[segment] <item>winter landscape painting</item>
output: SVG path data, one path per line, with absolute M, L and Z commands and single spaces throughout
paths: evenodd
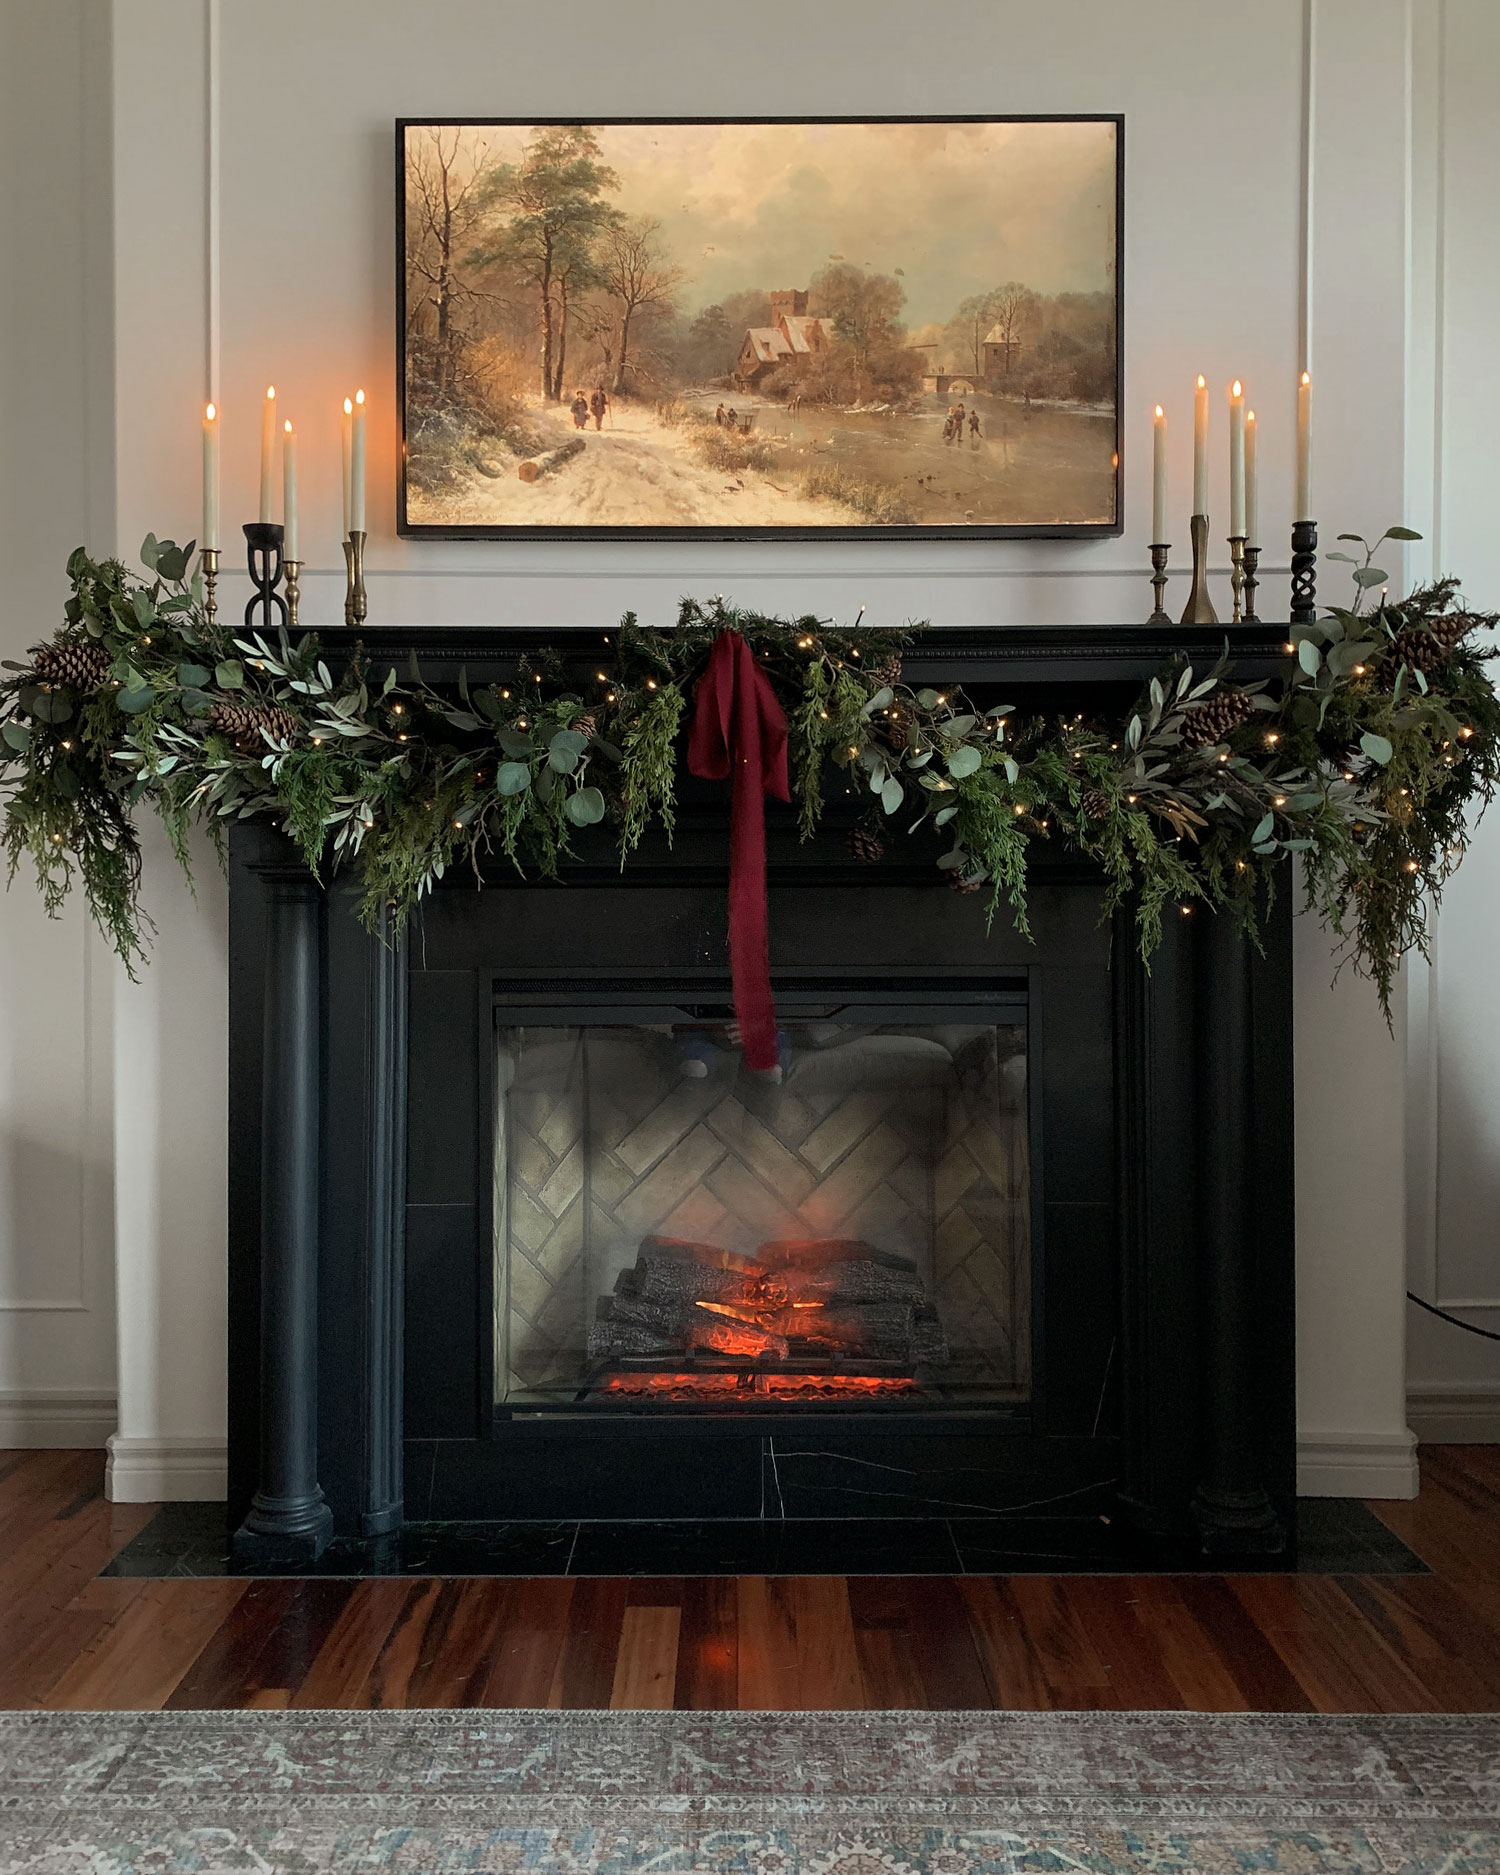
M 403 446 L 400 527 L 407 534 L 570 536 L 1094 535 L 1119 531 L 1119 452 L 1121 120 L 1087 118 L 770 121 L 403 122 L 397 126 Z

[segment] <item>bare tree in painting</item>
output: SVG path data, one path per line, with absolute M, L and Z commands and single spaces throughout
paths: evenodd
M 995 315 L 994 322 L 1005 348 L 1005 372 L 1010 372 L 1015 351 L 1021 342 L 1019 336 L 1034 320 L 1038 306 L 1038 297 L 1034 291 L 1018 282 L 1012 281 L 1006 283 L 991 296 Z
M 660 223 L 651 217 L 612 220 L 603 230 L 600 270 L 605 291 L 618 303 L 618 344 L 612 389 L 616 393 L 624 392 L 630 367 L 631 323 L 643 309 L 670 310 L 675 296 L 685 277 L 682 269 L 670 262 L 662 246 Z
M 463 151 L 460 128 L 408 132 L 406 179 L 408 211 L 406 219 L 407 339 L 429 318 L 432 322 L 431 387 L 440 399 L 450 398 L 455 391 L 460 351 L 479 303 L 485 296 L 463 278 L 458 262 L 478 219 L 479 191 L 488 146 L 484 143 Z

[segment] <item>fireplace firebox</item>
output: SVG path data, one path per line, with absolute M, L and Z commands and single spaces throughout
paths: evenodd
M 1104 918 L 1104 882 L 1088 864 L 1043 851 L 1032 871 L 1029 936 L 946 885 L 926 852 L 858 863 L 842 838 L 859 805 L 834 792 L 818 839 L 801 844 L 784 809 L 769 809 L 769 897 L 780 1059 L 770 1073 L 749 1073 L 739 1050 L 724 965 L 727 804 L 720 789 L 683 778 L 675 844 L 647 844 L 622 874 L 605 829 L 585 830 L 561 881 L 446 879 L 403 939 L 361 927 L 351 885 L 314 881 L 279 834 L 238 824 L 231 841 L 231 1514 L 248 1557 L 315 1555 L 332 1532 L 379 1541 L 411 1519 L 915 1517 L 1077 1501 L 1161 1541 L 1264 1554 L 1284 1544 L 1293 1491 L 1289 916 L 1284 892 L 1256 949 L 1227 918 L 1174 913 L 1149 972 L 1138 959 L 1130 907 Z M 910 681 L 961 682 L 981 704 L 1120 709 L 1174 652 L 1211 662 L 1223 638 L 1132 628 L 933 634 L 905 659 Z M 364 632 L 371 660 L 419 652 L 430 677 L 503 678 L 531 645 L 524 633 Z M 1274 628 L 1234 627 L 1230 649 L 1245 675 L 1270 675 L 1283 654 Z

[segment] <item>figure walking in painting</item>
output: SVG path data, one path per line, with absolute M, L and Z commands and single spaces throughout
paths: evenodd
M 571 411 L 576 429 L 581 430 L 586 429 L 589 413 L 589 403 L 580 387 L 575 393 L 571 406 Z
M 970 412 L 968 419 L 968 426 L 971 449 L 977 450 L 980 446 L 981 436 L 981 430 L 979 414 L 977 409 Z
M 717 407 L 714 420 L 718 427 L 723 428 L 726 421 L 726 411 L 725 406 L 721 400 Z
M 603 421 L 606 414 L 610 409 L 610 401 L 602 385 L 598 385 L 589 401 L 589 409 L 594 418 L 596 431 L 602 430 Z

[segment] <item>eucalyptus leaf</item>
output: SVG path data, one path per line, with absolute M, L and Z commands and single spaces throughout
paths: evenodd
M 1388 576 L 1385 571 L 1375 566 L 1357 566 L 1353 574 L 1354 581 L 1363 589 L 1388 584 Z
M 592 741 L 592 749 L 609 761 L 617 764 L 623 762 L 624 758 L 622 752 L 615 744 L 600 736 L 595 736 Z
M 495 779 L 496 791 L 503 796 L 513 796 L 523 793 L 531 784 L 531 774 L 528 766 L 520 762 L 505 762 L 497 768 Z
M 574 729 L 563 729 L 556 732 L 549 741 L 549 751 L 554 753 L 560 750 L 567 750 L 577 757 L 581 757 L 587 750 L 588 740 L 585 735 Z
M 1405 526 L 1394 526 L 1387 529 L 1381 539 L 1390 539 L 1400 541 L 1419 541 L 1424 538 L 1420 533 Z
M 77 799 L 80 792 L 80 782 L 76 773 L 66 761 L 59 760 L 52 767 L 51 778 L 54 788 L 64 799 L 73 800 Z
M 156 692 L 149 687 L 141 689 L 129 688 L 120 690 L 116 696 L 117 706 L 123 713 L 133 715 L 142 713 L 150 708 L 155 699 Z
M 181 662 L 177 668 L 177 682 L 184 688 L 201 689 L 210 682 L 210 673 L 207 668 L 190 662 Z
M 143 564 L 153 571 L 157 569 L 159 550 L 159 544 L 155 535 L 148 532 L 142 543 L 139 556 Z
M 572 747 L 561 746 L 555 738 L 549 749 L 547 758 L 550 768 L 560 774 L 571 774 L 577 769 L 579 762 L 579 755 Z
M 981 755 L 977 749 L 966 744 L 954 750 L 947 758 L 948 773 L 955 779 L 962 779 L 976 772 L 981 767 Z
M 186 713 L 191 716 L 200 717 L 208 714 L 213 709 L 213 698 L 199 686 L 185 686 L 181 692 L 181 702 Z
M 73 716 L 73 703 L 68 693 L 62 689 L 48 690 L 42 689 L 36 697 L 31 712 L 38 720 L 56 725 L 67 721 Z
M 959 810 L 957 804 L 941 808 L 933 817 L 934 827 L 940 828 L 948 824 L 957 814 Z
M 19 753 L 25 753 L 31 740 L 31 731 L 27 725 L 14 721 L 7 721 L 0 733 L 10 748 Z
M 1005 762 L 1005 771 L 1008 781 L 1013 785 L 1019 781 L 1020 771 L 1018 763 L 1014 759 L 1007 758 Z
M 529 734 L 511 729 L 501 729 L 496 739 L 506 755 L 513 758 L 526 758 L 535 752 L 536 744 Z
M 1310 638 L 1303 638 L 1298 646 L 1298 661 L 1303 671 L 1309 675 L 1317 675 L 1321 662 L 1321 654 L 1317 645 Z
M 142 630 L 146 630 L 154 623 L 156 612 L 155 605 L 150 593 L 144 588 L 137 588 L 133 594 L 132 603 L 136 620 Z
M 1393 754 L 1392 744 L 1387 738 L 1368 730 L 1361 735 L 1360 746 L 1364 754 L 1371 760 L 1382 766 L 1389 763 Z
M 1143 725 L 1139 715 L 1132 715 L 1128 724 L 1126 734 L 1127 746 L 1133 751 L 1139 748 L 1143 732 Z
M 1251 836 L 1252 845 L 1257 845 L 1263 842 L 1273 833 L 1275 820 L 1274 812 L 1268 811 L 1257 824 Z
M 570 821 L 579 826 L 592 825 L 602 820 L 605 813 L 605 798 L 598 788 L 590 786 L 573 791 L 564 802 L 564 811 Z
M 925 687 L 917 692 L 917 702 L 924 709 L 930 710 L 936 707 L 938 702 L 938 693 L 929 687 Z
M 861 715 L 867 718 L 875 712 L 888 707 L 893 700 L 893 690 L 887 685 L 878 690 L 870 697 L 861 710 Z
M 898 811 L 904 799 L 904 791 L 900 781 L 891 776 L 885 783 L 881 791 L 881 803 L 885 814 L 891 815 Z

